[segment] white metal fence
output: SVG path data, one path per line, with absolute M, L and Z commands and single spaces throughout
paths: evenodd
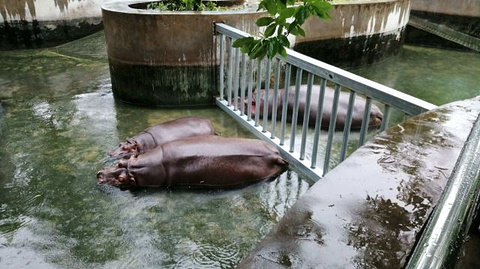
M 216 104 L 258 137 L 274 145 L 296 170 L 310 179 L 316 181 L 329 171 L 335 134 L 339 96 L 344 88 L 349 92 L 349 102 L 339 150 L 338 163 L 346 158 L 351 136 L 350 128 L 356 94 L 366 97 L 363 119 L 355 148 L 365 144 L 369 130 L 368 122 L 373 101 L 383 108 L 383 121 L 378 131 L 384 131 L 388 126 L 392 108 L 404 113 L 406 117 L 418 114 L 437 107 L 429 103 L 322 62 L 288 49 L 286 58 L 279 56 L 261 61 L 251 60 L 237 48 L 233 48 L 232 44 L 236 39 L 249 36 L 248 34 L 225 24 L 217 23 L 215 29 L 220 44 L 218 53 L 220 58 L 219 93 Z M 329 121 L 328 133 L 325 137 L 325 145 L 320 145 L 321 119 L 326 105 L 331 105 L 331 117 Z M 312 93 L 318 89 L 318 109 L 313 130 L 309 133 L 309 118 Z M 304 107 L 303 122 L 299 122 L 300 88 L 304 77 L 306 77 L 307 91 L 303 105 Z M 293 110 L 287 116 L 288 93 L 293 76 L 295 78 Z M 326 85 L 333 85 L 334 91 L 333 102 L 330 104 L 324 103 Z M 317 166 L 319 149 L 324 150 L 323 165 Z M 263 114 L 260 110 L 260 93 L 261 89 L 266 89 L 263 93 Z M 278 103 L 278 94 L 283 87 L 283 103 Z M 253 111 L 252 99 L 257 102 Z M 307 140 L 311 145 L 307 152 Z M 269 99 L 273 99 L 271 106 L 269 106 Z M 301 130 L 297 130 L 299 124 L 301 124 Z M 300 148 L 294 144 L 300 142 Z M 313 84 L 320 86 L 314 89 Z M 298 135 L 302 139 L 296 139 Z

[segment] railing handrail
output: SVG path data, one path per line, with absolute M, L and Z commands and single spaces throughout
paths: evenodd
M 276 57 L 292 65 L 296 66 L 313 74 L 327 79 L 340 85 L 347 88 L 353 89 L 358 92 L 396 108 L 409 115 L 416 115 L 438 107 L 430 103 L 375 82 L 341 69 L 315 59 L 297 52 L 290 49 L 286 49 L 287 53 L 287 58 L 277 55 Z M 235 39 L 252 36 L 251 35 L 228 25 L 221 23 L 215 23 L 215 31 L 219 33 Z
M 461 244 L 468 229 L 474 212 L 480 186 L 478 179 L 480 175 L 480 114 L 476 120 L 460 154 L 455 165 L 446 187 L 428 222 L 420 239 L 415 248 L 406 268 L 410 269 L 417 268 L 448 268 L 455 263 Z

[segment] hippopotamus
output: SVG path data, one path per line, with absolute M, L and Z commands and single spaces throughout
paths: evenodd
M 128 138 L 126 142 L 120 143 L 118 148 L 109 153 L 110 156 L 116 158 L 128 158 L 133 155 L 137 154 L 141 154 L 153 149 L 162 144 L 178 139 L 203 135 L 210 135 L 214 134 L 214 129 L 210 121 L 203 117 L 185 117 L 182 118 L 162 123 L 148 128 L 142 132 L 130 138 Z
M 288 168 L 288 164 L 274 147 L 263 141 L 251 139 L 233 138 L 226 138 L 218 136 L 198 136 L 176 140 L 163 144 L 148 152 L 138 155 L 133 155 L 128 159 L 121 159 L 111 167 L 100 170 L 97 175 L 98 183 L 111 185 L 125 189 L 141 187 L 165 187 L 216 188 L 238 188 L 264 180 L 275 178 Z
M 336 126 L 335 130 L 343 130 L 345 123 L 347 114 L 349 98 L 349 93 L 345 92 L 340 92 L 337 114 Z M 326 87 L 321 124 L 322 129 L 328 129 L 330 121 L 334 94 L 334 89 L 330 87 Z M 362 123 L 366 99 L 356 95 L 353 110 L 351 128 L 353 130 L 359 130 Z M 320 86 L 315 84 L 312 89 L 311 103 L 309 117 L 309 126 L 315 126 L 318 107 L 318 100 L 320 92 Z M 369 120 L 369 128 L 374 128 L 380 126 L 383 118 L 383 114 L 377 106 L 372 103 Z M 306 105 L 307 85 L 301 85 L 299 97 L 298 122 L 302 124 Z M 287 121 L 291 121 L 292 113 L 294 105 L 295 95 L 295 85 L 289 89 L 288 96 Z M 252 99 L 252 115 L 255 115 L 255 106 L 260 105 L 260 115 L 263 116 L 264 108 L 264 100 L 265 90 L 260 90 L 260 103 L 256 99 L 255 93 Z M 277 119 L 280 120 L 282 115 L 282 110 L 285 91 L 281 88 L 278 92 L 277 111 Z M 268 99 L 269 103 L 268 116 L 271 117 L 274 97 L 274 91 L 270 89 Z M 245 107 L 248 105 L 246 100 Z

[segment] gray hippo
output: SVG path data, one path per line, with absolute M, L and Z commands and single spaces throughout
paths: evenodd
M 111 167 L 100 170 L 97 175 L 98 183 L 111 185 L 126 189 L 141 187 L 181 187 L 204 188 L 238 188 L 267 179 L 275 178 L 288 168 L 288 164 L 274 147 L 265 142 L 260 140 L 236 138 L 227 138 L 216 136 L 198 136 L 176 140 L 163 144 L 152 150 L 138 156 L 134 155 L 128 160 L 123 159 Z
M 162 144 L 178 139 L 196 136 L 207 135 L 214 135 L 214 129 L 210 121 L 203 117 L 186 117 L 182 118 L 166 122 L 150 127 L 138 134 L 130 138 L 128 138 L 126 142 L 121 142 L 118 148 L 109 153 L 110 156 L 114 158 L 128 158 L 133 155 L 137 154 L 141 154 L 153 149 Z
M 326 86 L 321 125 L 322 129 L 328 129 L 329 126 L 334 95 L 334 89 Z M 345 92 L 340 92 L 337 115 L 336 126 L 335 130 L 343 130 L 345 124 L 348 107 L 349 97 L 349 93 Z M 362 123 L 366 99 L 356 95 L 353 109 L 351 130 L 359 130 Z M 318 101 L 320 93 L 320 86 L 316 85 L 312 87 L 311 106 L 309 116 L 309 125 L 314 126 L 316 121 L 317 111 L 319 106 Z M 375 128 L 380 126 L 383 118 L 383 114 L 377 106 L 372 104 L 369 119 L 369 128 Z M 299 99 L 298 123 L 302 123 L 306 104 L 307 86 L 301 84 Z M 295 95 L 295 86 L 291 86 L 288 93 L 287 121 L 291 122 L 292 113 L 294 105 Z M 260 103 L 256 98 L 256 94 L 253 95 L 252 102 L 252 115 L 254 115 L 256 106 L 260 106 L 260 116 L 263 116 L 264 108 L 265 90 L 260 90 Z M 277 120 L 281 119 L 285 91 L 282 89 L 278 91 L 277 110 Z M 271 117 L 274 97 L 274 91 L 270 89 L 268 99 L 269 106 L 268 111 L 268 116 Z M 249 106 L 246 100 L 245 107 Z

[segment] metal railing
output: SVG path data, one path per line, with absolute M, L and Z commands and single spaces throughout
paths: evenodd
M 249 36 L 248 34 L 225 24 L 217 23 L 215 29 L 219 43 L 220 70 L 219 75 L 219 96 L 216 100 L 216 104 L 258 137 L 273 144 L 298 172 L 310 179 L 316 181 L 321 178 L 329 170 L 335 133 L 339 97 L 343 87 L 349 90 L 349 101 L 343 133 L 339 158 L 339 162 L 343 161 L 347 154 L 355 96 L 360 94 L 366 97 L 363 119 L 361 126 L 357 147 L 363 145 L 366 141 L 369 129 L 368 121 L 373 100 L 384 105 L 384 117 L 379 131 L 385 130 L 388 126 L 392 107 L 398 110 L 407 116 L 416 115 L 437 107 L 429 103 L 335 67 L 288 49 L 286 58 L 278 56 L 260 61 L 250 59 L 237 48 L 233 48 L 232 44 L 236 39 Z M 323 167 L 317 167 L 317 158 L 320 140 L 322 114 L 325 107 L 324 101 L 327 84 L 333 84 L 334 94 L 331 110 L 331 115 L 326 142 Z M 309 118 L 313 87 L 316 77 L 319 85 L 318 106 L 313 134 L 313 139 L 309 161 L 306 157 L 306 147 L 309 125 Z M 299 117 L 299 98 L 302 79 L 306 72 L 307 89 L 300 139 L 300 148 L 296 147 L 297 126 Z M 287 115 L 288 92 L 291 85 L 291 80 L 294 70 L 295 74 L 293 114 Z M 261 89 L 265 89 L 264 96 L 263 118 L 261 122 L 260 104 L 255 106 L 255 111 L 252 111 L 252 99 L 260 100 L 260 93 Z M 277 103 L 280 88 L 285 90 L 282 104 Z M 273 87 L 273 106 L 269 106 L 269 94 Z M 291 128 L 288 146 L 286 139 L 288 135 L 287 128 Z M 278 113 L 281 113 L 281 120 L 277 122 Z M 286 121 L 291 116 L 291 123 Z M 283 108 L 278 111 L 279 104 Z

